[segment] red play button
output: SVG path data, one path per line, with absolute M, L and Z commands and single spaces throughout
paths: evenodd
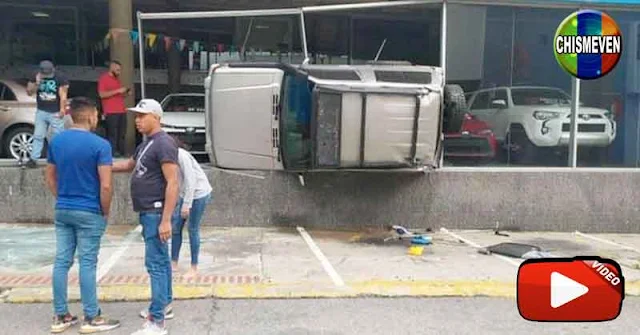
M 517 299 L 519 312 L 524 319 L 535 321 L 606 321 L 615 319 L 620 313 L 624 296 L 624 280 L 621 269 L 618 263 L 612 260 L 595 257 L 568 258 L 530 259 L 522 263 L 518 271 L 517 290 Z

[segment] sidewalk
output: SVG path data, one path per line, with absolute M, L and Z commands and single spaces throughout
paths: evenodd
M 508 237 L 495 235 L 492 231 L 455 231 L 441 230 L 431 233 L 433 244 L 425 247 L 422 256 L 408 255 L 408 242 L 382 242 L 390 234 L 384 231 L 352 232 L 307 231 L 302 228 L 229 228 L 202 227 L 201 233 L 200 276 L 192 281 L 181 276 L 188 268 L 190 259 L 188 233 L 184 233 L 179 273 L 174 274 L 174 294 L 177 299 L 206 298 L 300 298 L 378 296 L 485 296 L 515 298 L 515 283 L 518 266 L 523 259 L 478 253 L 476 247 L 506 242 L 517 242 L 538 245 L 558 257 L 590 255 L 612 258 L 623 266 L 627 295 L 640 295 L 640 235 L 585 235 L 573 233 L 509 233 Z M 30 226 L 2 224 L 0 230 L 0 301 L 16 303 L 51 301 L 51 273 L 55 244 L 53 227 L 49 225 Z M 99 296 L 102 301 L 126 301 L 147 300 L 151 294 L 144 264 L 144 246 L 138 226 L 111 226 L 104 237 L 98 266 Z M 70 273 L 69 299 L 75 301 L 79 299 L 76 262 Z

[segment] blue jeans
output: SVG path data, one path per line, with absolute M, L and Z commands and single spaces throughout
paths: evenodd
M 167 243 L 161 241 L 159 235 L 159 228 L 162 218 L 162 213 L 140 213 L 139 218 L 143 229 L 142 234 L 145 241 L 145 266 L 150 277 L 151 289 L 151 303 L 149 308 L 149 312 L 154 322 L 159 322 L 164 320 L 164 311 L 167 305 L 172 302 L 172 271 Z
M 44 145 L 44 141 L 47 135 L 50 126 L 53 128 L 52 137 L 64 130 L 64 119 L 59 117 L 57 113 L 52 113 L 37 109 L 35 117 L 35 126 L 33 138 L 33 145 L 31 154 L 31 158 L 35 160 L 41 158 L 42 150 Z
M 68 273 L 73 264 L 76 247 L 78 252 L 79 268 L 79 282 L 84 314 L 87 318 L 93 318 L 99 314 L 99 309 L 96 291 L 96 271 L 101 239 L 106 228 L 106 221 L 103 216 L 86 211 L 68 210 L 56 210 L 55 215 L 56 245 L 56 255 L 52 278 L 54 314 L 63 315 L 68 312 L 67 293 Z
M 178 262 L 182 241 L 182 233 L 184 225 L 188 220 L 189 224 L 188 227 L 191 256 L 191 265 L 197 265 L 199 253 L 200 245 L 199 227 L 207 205 L 211 199 L 211 192 L 209 194 L 203 197 L 196 199 L 192 202 L 192 206 L 187 220 L 183 219 L 181 216 L 181 209 L 184 199 L 180 198 L 176 206 L 172 219 L 172 259 L 174 262 Z

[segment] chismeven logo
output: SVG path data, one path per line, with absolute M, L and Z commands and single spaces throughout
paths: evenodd
M 622 52 L 622 37 L 620 29 L 615 21 L 608 14 L 594 10 L 581 10 L 570 15 L 558 26 L 554 41 L 554 52 L 559 65 L 570 74 L 580 79 L 588 80 L 601 78 L 611 72 L 619 62 Z

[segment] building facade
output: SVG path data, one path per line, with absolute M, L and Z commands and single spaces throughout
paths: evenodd
M 633 0 L 585 1 L 572 0 L 556 1 L 511 0 L 495 1 L 448 1 L 444 12 L 443 1 L 424 1 L 420 4 L 382 8 L 356 8 L 305 14 L 305 29 L 311 63 L 356 64 L 374 60 L 401 60 L 423 65 L 441 65 L 443 44 L 446 51 L 446 78 L 449 83 L 460 84 L 467 93 L 489 88 L 509 88 L 521 86 L 554 88 L 571 94 L 572 78 L 558 65 L 553 52 L 553 40 L 559 24 L 570 14 L 581 7 L 602 9 L 617 22 L 623 38 L 623 55 L 618 65 L 609 75 L 597 80 L 581 81 L 580 100 L 585 106 L 605 110 L 611 114 L 616 126 L 615 136 L 611 143 L 596 150 L 590 147 L 579 148 L 579 166 L 634 168 L 640 167 L 640 5 Z M 0 3 L 0 15 L 3 19 L 0 28 L 0 78 L 24 81 L 33 74 L 36 64 L 42 59 L 52 59 L 72 81 L 71 95 L 97 96 L 95 82 L 109 59 L 116 58 L 125 64 L 124 81 L 134 86 L 139 83 L 138 36 L 135 12 L 206 11 L 280 8 L 351 3 L 366 3 L 372 1 L 332 1 L 310 0 L 265 1 L 139 0 L 82 1 L 78 0 L 56 1 L 56 6 L 42 0 L 25 0 L 19 3 Z M 304 59 L 299 18 L 294 16 L 273 16 L 206 19 L 144 21 L 143 31 L 146 95 L 158 99 L 170 92 L 203 92 L 202 84 L 209 64 L 226 61 L 275 61 L 299 64 Z M 518 167 L 524 164 L 501 151 L 489 160 L 445 160 L 444 166 L 479 165 Z M 546 151 L 526 164 L 540 167 L 567 166 L 566 152 Z M 470 107 L 471 111 L 492 109 L 477 106 L 484 100 L 477 98 Z M 443 26 L 443 12 L 447 22 Z

